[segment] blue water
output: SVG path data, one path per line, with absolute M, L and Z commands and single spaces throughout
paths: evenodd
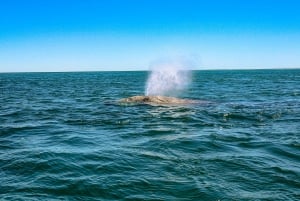
M 144 94 L 148 72 L 96 72 L 64 73 L 22 73 L 0 74 L 0 200 L 206 200 L 210 201 L 223 200 L 300 200 L 300 70 L 292 70 L 194 71 L 191 86 L 179 97 L 208 101 L 208 104 L 199 104 L 171 106 L 131 105 L 118 104 L 118 99 L 130 96 Z

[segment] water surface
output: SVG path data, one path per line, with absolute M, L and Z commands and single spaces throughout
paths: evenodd
M 129 105 L 119 105 L 116 100 L 130 96 L 143 94 L 148 72 L 30 73 L 0 74 L 0 200 L 231 200 L 300 200 L 300 70 L 245 70 L 243 71 L 193 71 L 192 86 L 179 97 L 209 101 L 211 104 L 200 104 L 173 106 Z

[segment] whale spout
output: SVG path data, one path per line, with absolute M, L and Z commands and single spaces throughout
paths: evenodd
M 173 97 L 163 96 L 147 96 L 142 95 L 138 96 L 134 96 L 126 98 L 120 99 L 119 102 L 122 103 L 134 103 L 153 104 L 160 104 L 158 105 L 167 104 L 189 104 L 198 103 L 200 102 L 196 100 L 186 99 L 182 99 Z

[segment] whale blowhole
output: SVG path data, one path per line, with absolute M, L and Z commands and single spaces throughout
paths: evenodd
M 165 59 L 154 62 L 150 66 L 151 70 L 148 77 L 145 88 L 145 95 L 139 95 L 126 98 L 120 99 L 119 103 L 131 103 L 154 104 L 158 105 L 173 104 L 185 104 L 204 103 L 207 101 L 203 101 L 188 99 L 176 98 L 179 96 L 186 90 L 187 90 L 191 82 L 191 70 L 190 66 L 191 62 L 181 59 Z

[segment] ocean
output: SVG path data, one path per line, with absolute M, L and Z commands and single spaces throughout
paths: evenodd
M 127 72 L 79 72 L 57 73 L 0 73 L 0 200 L 181 200 L 227 201 L 238 200 L 280 200 L 289 201 L 300 200 L 300 69 L 289 70 L 212 70 L 192 71 L 190 86 L 180 93 L 178 97 L 205 101 L 206 104 L 172 105 L 120 104 L 118 100 L 126 97 L 145 94 L 145 87 L 149 73 L 145 71 Z

